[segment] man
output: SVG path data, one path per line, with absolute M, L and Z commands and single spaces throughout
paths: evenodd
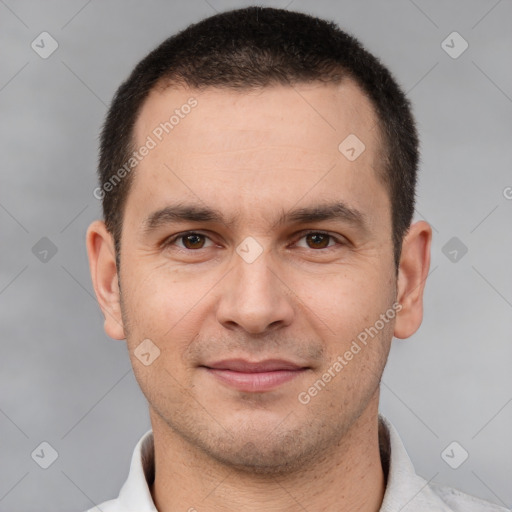
M 406 339 L 418 329 L 422 319 L 422 297 L 430 259 L 431 228 L 425 221 L 412 223 L 419 145 L 409 103 L 386 68 L 353 38 L 326 21 L 284 10 L 253 7 L 212 16 L 167 40 L 140 62 L 114 97 L 102 134 L 97 197 L 103 200 L 104 221 L 95 221 L 88 230 L 87 241 L 93 285 L 105 317 L 105 332 L 114 339 L 126 339 L 134 373 L 148 401 L 152 428 L 136 445 L 129 476 L 118 498 L 97 506 L 102 512 L 239 511 L 498 511 L 503 509 L 452 489 L 428 483 L 416 475 L 395 429 L 378 411 L 379 386 L 393 336 Z

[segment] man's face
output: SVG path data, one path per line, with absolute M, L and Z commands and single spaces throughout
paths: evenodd
M 151 416 L 209 456 L 232 465 L 266 471 L 296 467 L 336 443 L 370 403 L 374 403 L 392 337 L 394 320 L 389 320 L 348 360 L 344 356 L 358 335 L 374 325 L 392 306 L 396 297 L 396 278 L 393 255 L 390 200 L 376 170 L 380 167 L 377 119 L 369 102 L 355 85 L 348 81 L 340 86 L 316 84 L 266 88 L 254 93 L 216 89 L 152 91 L 142 110 L 134 131 L 136 147 L 142 146 L 150 135 L 157 144 L 137 166 L 123 219 L 120 279 L 124 331 L 137 380 L 150 403 Z M 160 142 L 153 131 L 193 96 L 197 103 Z M 147 338 L 160 349 L 160 355 L 147 367 L 135 355 L 136 348 Z M 248 374 L 229 359 L 250 363 L 277 360 L 288 362 L 275 364 L 272 372 Z M 175 207 L 215 211 L 221 218 L 180 218 Z M 352 134 L 365 144 L 365 150 L 354 160 L 360 149 L 351 137 L 340 152 L 339 144 Z M 339 205 L 328 214 L 314 216 L 322 210 Z M 316 393 L 307 391 L 322 378 Z M 334 368 L 339 355 L 347 363 Z M 331 378 L 322 377 L 331 368 Z

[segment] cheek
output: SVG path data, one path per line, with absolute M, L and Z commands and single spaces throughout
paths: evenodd
M 389 279 L 383 278 L 383 273 L 373 269 L 364 270 L 358 269 L 346 269 L 337 273 L 332 273 L 328 275 L 319 276 L 313 280 L 309 280 L 297 275 L 295 288 L 299 297 L 303 297 L 304 305 L 312 311 L 320 319 L 324 321 L 325 325 L 324 329 L 330 330 L 331 334 L 349 332 L 351 329 L 365 327 L 368 323 L 372 323 L 389 308 L 393 295 Z
M 180 275 L 179 271 L 161 267 L 148 266 L 146 270 L 139 265 L 135 279 L 135 272 L 125 290 L 123 286 L 123 299 L 125 314 L 130 325 L 127 341 L 132 352 L 142 340 L 149 338 L 159 347 L 169 364 L 178 367 L 183 364 L 183 355 L 202 327 L 202 318 L 204 322 L 205 308 L 209 307 L 209 290 L 213 291 L 219 276 L 204 274 L 200 277 L 196 275 Z
M 366 272 L 361 272 L 354 269 L 353 273 L 347 270 L 340 274 L 328 276 L 317 281 L 315 287 L 304 286 L 303 293 L 305 309 L 310 329 L 323 341 L 326 350 L 325 371 L 331 370 L 336 376 L 330 390 L 336 394 L 341 388 L 346 397 L 350 394 L 355 381 L 364 388 L 368 386 L 373 388 L 380 378 L 389 350 L 392 337 L 395 313 L 391 309 L 393 302 L 393 288 L 383 272 L 370 269 Z M 332 366 L 340 356 L 343 370 L 338 372 Z M 392 313 L 386 317 L 386 322 L 381 320 L 381 315 L 388 311 Z M 353 390 L 356 395 L 360 391 Z
M 177 404 L 183 401 L 181 388 L 189 386 L 188 368 L 183 356 L 191 342 L 195 338 L 199 324 L 194 316 L 195 311 L 194 307 L 200 298 L 194 294 L 188 293 L 189 287 L 165 278 L 162 272 L 153 270 L 133 281 L 123 291 L 124 314 L 129 322 L 130 328 L 127 334 L 127 344 L 135 376 L 143 392 L 150 403 L 155 404 L 162 400 L 170 400 Z M 143 356 L 149 352 L 151 359 L 145 361 Z

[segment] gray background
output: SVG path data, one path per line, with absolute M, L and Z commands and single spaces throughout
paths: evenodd
M 216 12 L 249 4 L 241 1 L 191 0 L 185 3 L 156 1 L 0 1 L 0 122 L 1 160 L 0 217 L 1 226 L 0 305 L 1 322 L 0 399 L 0 511 L 80 511 L 116 495 L 126 477 L 134 444 L 150 426 L 145 401 L 132 375 L 124 342 L 109 340 L 103 331 L 102 317 L 92 292 L 83 237 L 89 223 L 100 215 L 99 203 L 93 196 L 99 127 L 115 89 L 147 51 L 177 30 Z M 357 37 L 392 70 L 414 104 L 422 141 L 422 164 L 416 218 L 426 218 L 434 228 L 431 275 L 426 288 L 425 320 L 419 332 L 407 341 L 395 340 L 382 385 L 381 410 L 397 427 L 419 474 L 503 505 L 512 506 L 512 393 L 510 365 L 512 358 L 511 187 L 512 42 L 510 1 L 318 1 L 285 0 L 265 3 L 331 18 Z M 470 455 L 458 469 L 451 469 L 442 459 L 440 453 L 455 439 Z M 42 59 L 30 46 L 42 31 L 50 32 L 60 46 L 48 59 Z M 30 456 L 43 440 L 59 452 L 56 462 L 45 471 Z M 469 48 L 455 60 L 446 53 L 440 43 L 455 30 L 469 43 Z M 34 255 L 32 248 L 43 237 L 50 238 L 58 252 Z M 442 249 L 453 236 L 459 245 Z M 461 243 L 469 250 L 462 258 Z M 449 44 L 460 50 L 460 41 Z

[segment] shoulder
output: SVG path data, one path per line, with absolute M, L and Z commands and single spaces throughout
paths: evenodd
M 433 482 L 430 482 L 429 486 L 433 493 L 454 512 L 510 512 L 510 509 L 503 507 L 465 493 L 456 489 Z

